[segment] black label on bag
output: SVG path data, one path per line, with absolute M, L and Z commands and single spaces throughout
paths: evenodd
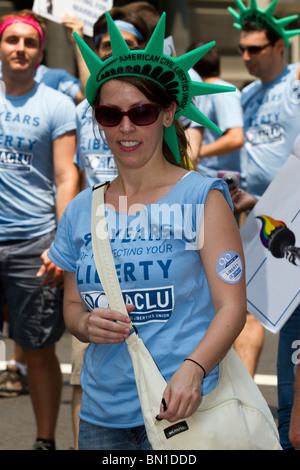
M 165 429 L 164 430 L 165 435 L 167 439 L 168 439 L 180 433 L 188 430 L 189 429 L 186 421 L 182 421 L 182 422 L 177 423 Z

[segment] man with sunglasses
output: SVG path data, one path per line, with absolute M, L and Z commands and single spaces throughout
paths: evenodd
M 292 148 L 300 129 L 300 106 L 299 95 L 300 64 L 288 65 L 284 58 L 284 49 L 289 46 L 289 38 L 300 33 L 300 30 L 284 29 L 290 22 L 297 19 L 297 15 L 282 19 L 278 19 L 273 16 L 277 0 L 273 0 L 265 11 L 260 10 L 255 2 L 251 1 L 249 8 L 244 7 L 241 1 L 236 1 L 239 13 L 229 7 L 228 9 L 235 19 L 234 26 L 241 30 L 238 51 L 242 58 L 247 69 L 257 79 L 242 90 L 241 102 L 244 114 L 244 125 L 246 173 L 247 194 L 255 201 L 259 199 L 290 156 Z M 252 315 L 248 314 L 245 328 L 236 342 L 236 349 L 248 367 L 250 372 L 254 375 L 264 339 L 264 328 Z M 284 423 L 286 417 L 280 414 L 285 406 L 285 398 L 289 396 L 286 390 L 281 396 L 279 391 L 279 428 L 282 448 L 291 448 Z M 294 322 L 295 316 L 300 314 L 299 306 L 291 317 Z M 285 344 L 288 351 L 292 342 L 287 340 Z M 285 365 L 282 369 L 288 371 L 289 367 Z M 278 374 L 278 383 L 282 379 Z M 287 383 L 286 375 L 283 380 Z
M 250 74 L 258 79 L 243 89 L 241 99 L 244 115 L 244 129 L 247 157 L 247 191 L 259 198 L 274 178 L 290 154 L 291 149 L 299 130 L 300 106 L 297 97 L 298 81 L 300 77 L 300 70 L 299 65 L 287 65 L 283 55 L 285 44 L 283 39 L 277 36 L 271 31 L 248 21 L 242 25 L 242 28 L 238 50 Z

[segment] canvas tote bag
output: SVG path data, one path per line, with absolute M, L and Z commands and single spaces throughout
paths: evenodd
M 159 412 L 163 393 L 167 384 L 135 328 L 131 323 L 132 332 L 126 341 L 133 365 L 138 392 L 146 430 L 148 438 L 154 450 L 280 450 L 277 428 L 269 408 L 266 402 L 245 366 L 232 348 L 219 365 L 219 380 L 213 391 L 204 396 L 198 409 L 191 417 L 180 420 L 175 423 L 155 419 Z M 128 314 L 125 305 L 116 272 L 107 231 L 105 216 L 104 199 L 105 184 L 94 186 L 92 206 L 92 241 L 94 257 L 99 276 L 111 309 Z

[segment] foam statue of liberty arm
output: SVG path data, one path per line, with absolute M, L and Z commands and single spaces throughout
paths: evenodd
M 289 16 L 285 18 L 277 19 L 273 16 L 278 0 L 273 0 L 265 10 L 259 9 L 257 5 L 257 0 L 250 0 L 250 6 L 246 7 L 242 0 L 236 0 L 236 5 L 239 11 L 239 13 L 231 7 L 227 8 L 234 18 L 236 22 L 232 25 L 241 31 L 242 25 L 245 21 L 249 21 L 252 23 L 257 24 L 275 33 L 279 38 L 283 39 L 286 47 L 290 45 L 289 39 L 294 36 L 300 34 L 300 29 L 285 30 L 285 27 L 298 18 L 297 14 Z
M 115 77 L 128 76 L 139 76 L 153 81 L 166 90 L 172 95 L 177 104 L 175 119 L 184 116 L 222 135 L 221 130 L 199 110 L 192 103 L 193 96 L 235 91 L 235 87 L 207 84 L 200 82 L 193 82 L 188 73 L 195 63 L 199 61 L 214 45 L 214 41 L 176 58 L 164 54 L 163 49 L 164 43 L 166 14 L 164 12 L 145 49 L 141 50 L 130 50 L 108 12 L 106 12 L 106 16 L 112 51 L 112 56 L 103 62 L 75 32 L 74 37 L 90 72 L 90 76 L 87 82 L 85 91 L 88 102 L 93 106 L 98 88 L 106 81 Z M 164 138 L 178 163 L 180 163 L 180 155 L 174 122 L 171 127 L 164 129 Z

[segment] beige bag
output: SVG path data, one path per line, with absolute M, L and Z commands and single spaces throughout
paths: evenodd
M 159 412 L 163 393 L 167 385 L 149 352 L 137 332 L 133 330 L 127 341 L 128 350 L 132 360 L 147 436 L 154 450 L 230 450 L 280 450 L 277 428 L 267 404 L 255 383 L 235 351 L 231 349 L 219 366 L 219 382 L 212 392 L 204 396 L 198 409 L 192 416 L 175 423 L 155 419 Z M 107 231 L 105 218 L 104 199 L 105 184 L 94 187 L 92 209 L 92 238 L 93 250 L 96 267 L 111 309 L 127 314 L 125 305 L 116 272 Z

